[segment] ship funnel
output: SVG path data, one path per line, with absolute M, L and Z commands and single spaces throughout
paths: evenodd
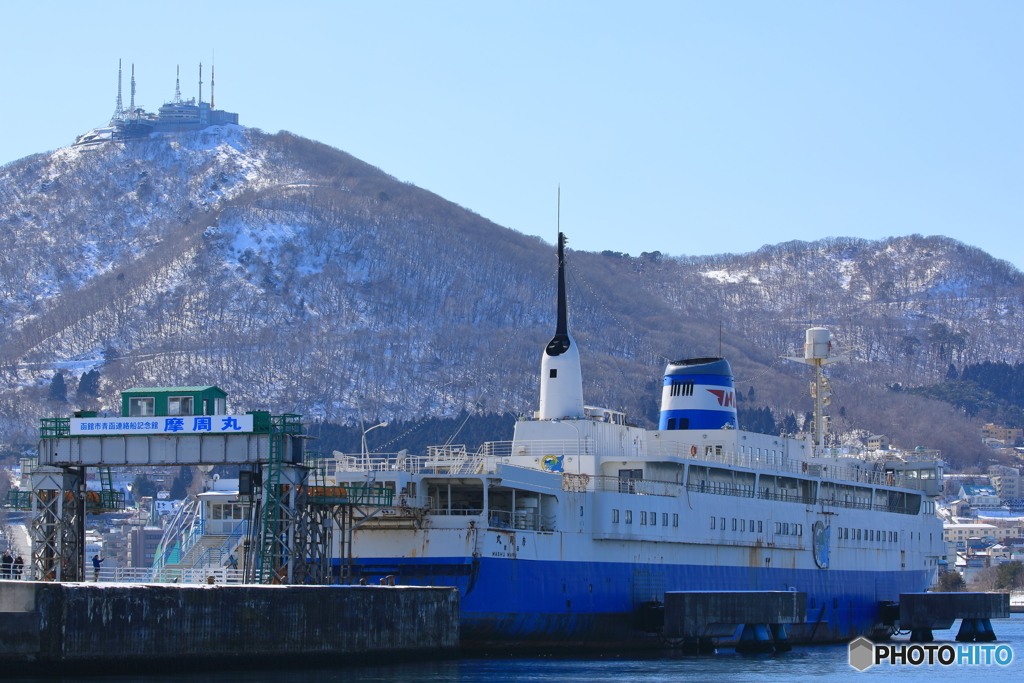
M 665 372 L 659 427 L 660 430 L 689 430 L 737 428 L 736 401 L 733 376 L 730 365 L 724 358 L 696 358 L 669 362 Z
M 584 412 L 580 359 L 577 345 L 568 330 L 568 318 L 565 282 L 564 234 L 559 233 L 557 250 L 558 266 L 557 321 L 555 335 L 545 348 L 542 358 L 538 419 L 583 418 Z

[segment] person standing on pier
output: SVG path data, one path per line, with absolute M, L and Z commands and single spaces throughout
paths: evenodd
M 0 558 L 0 576 L 4 579 L 10 579 L 11 577 L 13 558 L 8 550 L 5 550 Z
M 24 561 L 21 555 L 19 555 L 13 560 L 12 578 L 16 580 L 20 580 L 23 572 Z
M 101 568 L 101 565 L 104 560 L 100 559 L 98 555 L 94 555 L 92 559 L 92 563 L 94 568 L 94 582 L 98 582 Z

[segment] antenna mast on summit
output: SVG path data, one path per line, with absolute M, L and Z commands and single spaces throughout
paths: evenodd
M 134 72 L 134 64 L 132 64 L 131 87 L 131 92 L 130 113 L 135 113 L 135 104 L 136 84 Z
M 202 87 L 203 83 L 202 78 L 202 65 L 200 62 L 199 67 L 199 92 L 198 103 L 202 103 Z
M 114 117 L 117 118 L 121 116 L 123 112 L 122 87 L 122 63 L 119 58 L 118 81 L 118 90 L 115 113 Z
M 215 109 L 214 86 L 215 88 L 215 52 L 212 52 L 211 65 L 211 79 L 210 98 L 211 96 L 210 108 Z
M 180 65 L 178 65 L 176 75 L 176 84 L 174 100 L 175 103 L 181 103 L 180 80 Z

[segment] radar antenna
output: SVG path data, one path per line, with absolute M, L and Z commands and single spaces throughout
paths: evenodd
M 806 330 L 803 356 L 785 356 L 784 358 L 809 365 L 814 366 L 814 380 L 810 386 L 812 398 L 814 402 L 814 422 L 812 440 L 815 457 L 822 455 L 829 420 L 824 411 L 830 403 L 831 388 L 823 372 L 823 366 L 847 359 L 845 356 L 831 356 L 833 347 L 830 330 L 820 327 L 813 327 Z

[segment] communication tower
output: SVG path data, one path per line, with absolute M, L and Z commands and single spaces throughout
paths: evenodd
M 120 118 L 123 114 L 122 85 L 122 64 L 119 58 L 118 81 L 118 91 L 114 116 L 115 119 Z

